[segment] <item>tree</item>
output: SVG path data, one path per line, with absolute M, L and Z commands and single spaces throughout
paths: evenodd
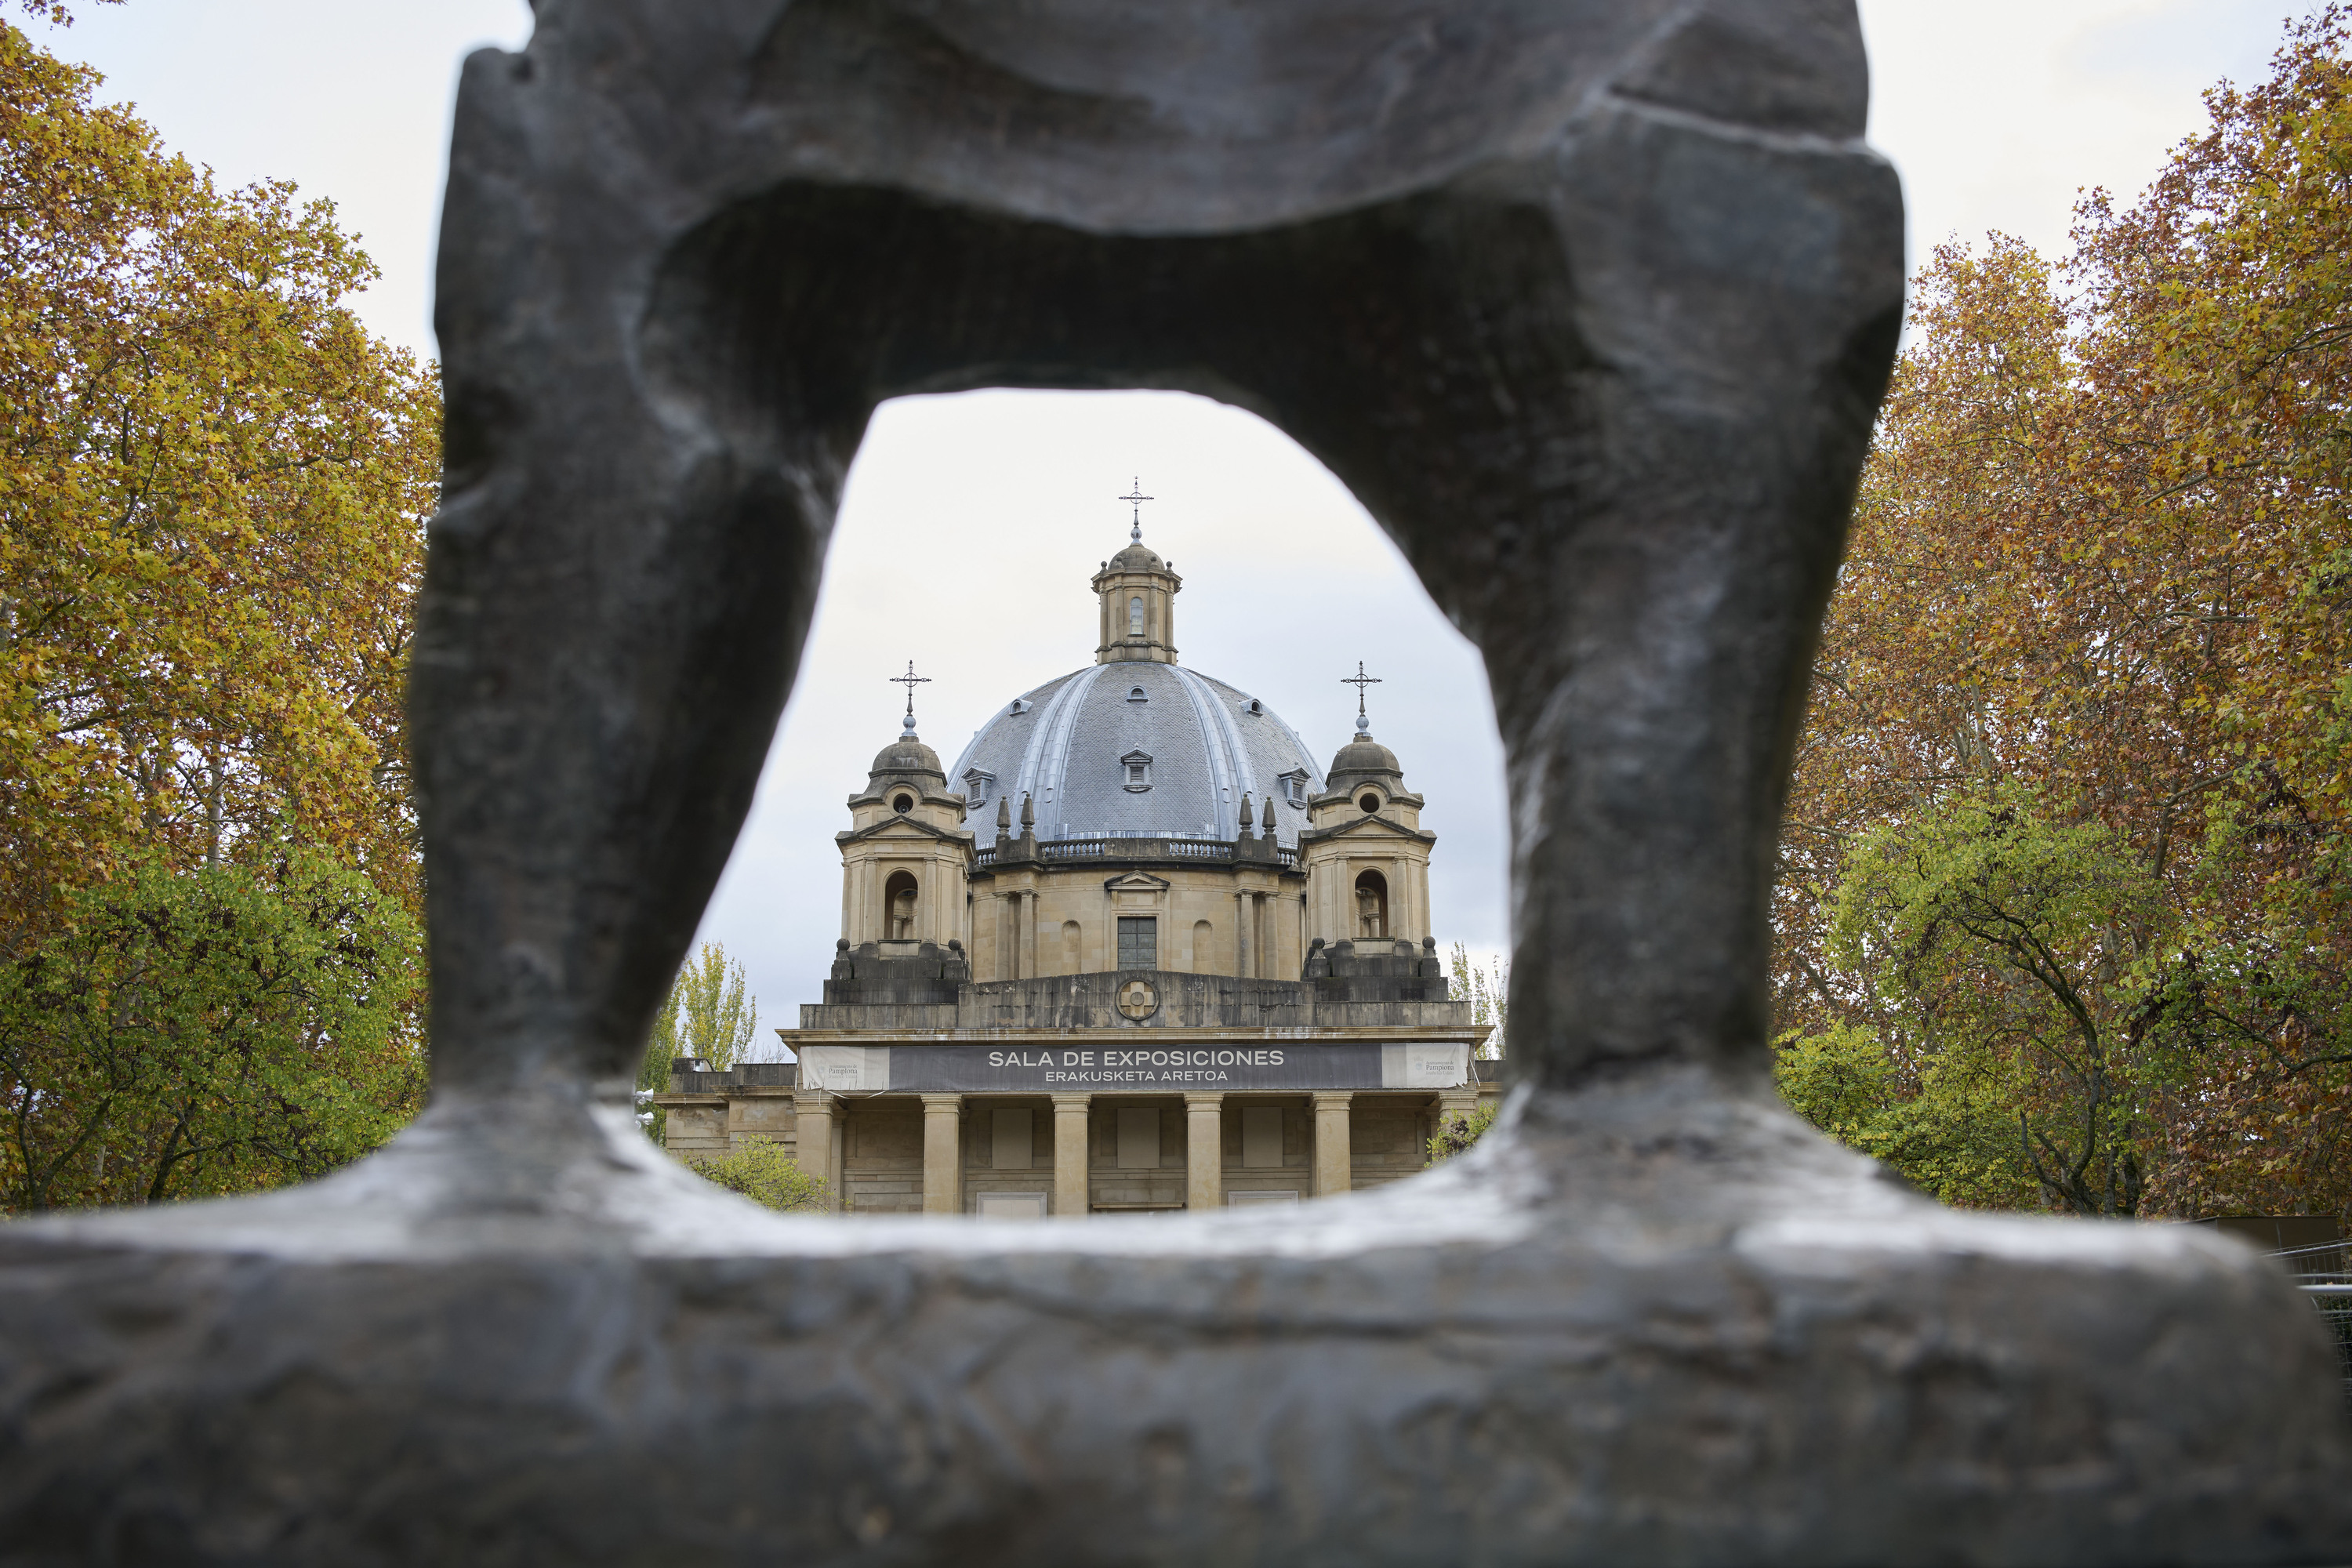
M 2179 1215 L 2231 1208 L 2352 1210 L 2352 910 L 2344 895 L 2347 781 L 2352 781 L 2352 458 L 2342 411 L 2352 405 L 2352 124 L 2344 11 L 2333 5 L 2292 30 L 2265 84 L 2209 92 L 2210 129 L 2179 147 L 2150 189 L 2128 210 L 2096 193 L 2079 207 L 2073 257 L 2054 265 L 2007 237 L 1937 249 L 1915 290 L 1911 341 L 1896 370 L 1856 508 L 1853 542 L 1824 635 L 1781 844 L 1775 1001 L 1785 1039 L 1879 1041 L 1899 1105 L 1916 1107 L 1927 1085 L 1874 967 L 1849 968 L 1833 950 L 1833 912 L 1854 856 L 1881 829 L 1929 835 L 1966 801 L 1986 807 L 2024 786 L 2042 831 L 2098 826 L 2109 863 L 2135 866 L 2143 916 L 2116 938 L 2137 952 L 2126 1031 L 2139 1059 L 2168 1063 L 2132 1109 L 2146 1209 Z M 1991 963 L 1951 973 L 1940 1016 L 1990 1017 L 2023 981 Z M 2028 1094 L 2027 1081 L 1976 1078 L 1978 1091 Z
M 438 402 L 430 368 L 367 336 L 346 304 L 376 273 L 323 201 L 297 206 L 290 184 L 223 192 L 126 110 L 94 106 L 95 72 L 60 61 L 0 23 L 0 1087 L 13 1121 L 0 1175 L 18 1209 L 227 1192 L 312 1175 L 372 1147 L 416 1109 L 421 1009 L 414 919 L 421 901 L 400 702 L 424 531 L 437 483 Z M 62 23 L 65 8 L 43 2 L 26 9 Z
M 373 1149 L 415 1113 L 425 1084 L 416 1019 L 423 974 L 419 931 L 405 910 L 365 879 L 314 852 L 292 850 L 263 871 L 217 865 L 181 873 L 150 863 L 68 896 L 63 923 L 0 967 L 0 1102 L 8 1116 L 0 1169 L 11 1211 L 228 1194 L 316 1176 Z
M 656 1021 L 646 1063 L 652 1068 L 657 1049 L 659 1069 L 666 1079 L 671 1058 L 687 1057 L 707 1060 L 713 1070 L 727 1070 L 745 1057 L 756 1035 L 757 1005 L 748 994 L 746 974 L 740 963 L 729 958 L 720 943 L 704 943 L 680 970 Z
M 2048 822 L 2026 793 L 2011 785 L 1989 799 L 1961 797 L 1865 835 L 1851 852 L 1831 919 L 1830 953 L 1845 973 L 1867 977 L 1879 1025 L 1873 1064 L 1851 1027 L 1819 1041 L 1799 1041 L 1784 1078 L 1801 1089 L 1816 1119 L 1912 1173 L 1918 1184 L 1953 1195 L 2021 1185 L 2003 1165 L 2032 1179 L 2050 1205 L 2082 1215 L 2134 1215 L 2144 1185 L 2140 1152 L 2150 1064 L 2140 1028 L 2147 951 L 2168 932 L 2168 913 L 2153 879 L 2101 824 Z M 1913 1093 L 1889 1096 L 1897 1075 L 1912 1079 Z
M 706 943 L 681 968 L 657 1013 L 640 1066 L 637 1086 L 640 1100 L 667 1089 L 673 1058 L 696 1058 L 708 1061 L 713 1070 L 728 1070 L 747 1055 L 756 1033 L 757 1004 L 749 996 L 743 966 L 728 958 L 721 944 Z M 666 1114 L 653 1106 L 644 1121 L 648 1136 L 660 1144 L 666 1131 Z
M 429 368 L 369 336 L 343 303 L 376 274 L 322 201 L 299 206 L 284 183 L 225 194 L 126 110 L 92 105 L 96 72 L 59 61 L 0 23 L 0 946 L 37 940 L 65 895 L 150 856 L 181 868 L 234 859 L 246 841 L 286 832 L 361 868 L 414 909 L 418 892 L 400 708 L 412 603 L 437 479 L 437 397 Z
M 1455 1000 L 1471 1004 L 1473 1024 L 1491 1025 L 1491 1032 L 1479 1055 L 1492 1060 L 1501 1057 L 1505 1041 L 1508 1001 L 1509 964 L 1507 959 L 1495 954 L 1486 964 L 1473 963 L 1465 943 L 1455 942 L 1451 954 L 1451 993 Z

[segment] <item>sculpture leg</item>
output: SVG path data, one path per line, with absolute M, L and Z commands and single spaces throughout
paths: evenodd
M 578 378 L 594 390 L 558 399 L 546 384 L 513 392 L 514 426 L 457 439 L 483 452 L 482 479 L 457 475 L 434 523 L 409 700 L 427 868 L 436 1096 L 565 1098 L 585 1083 L 630 1074 L 647 1026 L 733 845 L 791 684 L 817 592 L 821 556 L 865 410 L 849 411 L 840 429 L 811 431 L 787 462 L 769 446 L 677 442 L 646 386 L 562 361 L 537 366 L 553 383 Z M 457 419 L 485 391 L 453 387 Z
M 1389 359 L 1300 389 L 1297 429 L 1390 527 L 1440 605 L 1482 646 L 1507 750 L 1514 847 L 1513 1070 L 1534 1082 L 1568 1086 L 1605 1064 L 1692 1060 L 1760 1073 L 1766 1028 L 1767 900 L 1786 769 L 1857 472 L 1900 320 L 1901 210 L 1891 172 L 1867 153 L 1693 127 L 1686 118 L 1621 107 L 1600 113 L 1553 164 L 1475 188 L 1501 212 L 1454 257 L 1454 299 L 1428 305 Z M 1340 386 L 1378 386 L 1350 407 Z

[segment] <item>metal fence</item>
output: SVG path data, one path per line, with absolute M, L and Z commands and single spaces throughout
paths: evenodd
M 2281 1261 L 2328 1325 L 2334 1339 L 2347 1404 L 2352 1404 L 2352 1272 L 2346 1271 L 2347 1242 L 2339 1240 L 2273 1251 L 2271 1255 Z

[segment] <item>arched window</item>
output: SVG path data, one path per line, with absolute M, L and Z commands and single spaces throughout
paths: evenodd
M 889 940 L 915 940 L 918 889 L 916 879 L 911 873 L 903 870 L 891 873 L 885 885 L 886 931 Z
M 1130 637 L 1141 637 L 1144 634 L 1143 600 L 1139 596 L 1131 596 L 1129 602 L 1129 634 Z
M 1365 870 L 1356 878 L 1355 889 L 1358 914 L 1358 940 L 1383 940 L 1390 935 L 1388 891 L 1384 877 L 1378 870 Z

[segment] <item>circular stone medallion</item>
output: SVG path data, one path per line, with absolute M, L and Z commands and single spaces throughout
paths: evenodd
M 1151 1016 L 1158 1010 L 1159 1001 L 1155 989 L 1148 981 L 1134 979 L 1123 984 L 1118 990 L 1116 1005 L 1118 1012 L 1128 1019 L 1139 1021 Z

